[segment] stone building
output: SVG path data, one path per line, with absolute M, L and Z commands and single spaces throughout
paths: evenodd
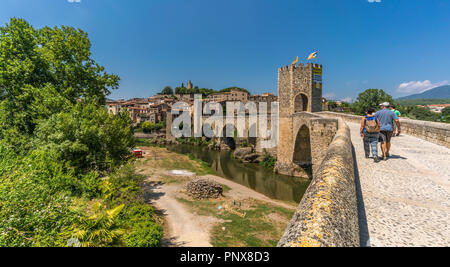
M 193 89 L 193 84 L 190 79 L 187 85 L 187 89 Z
M 206 99 L 206 101 L 213 101 L 219 103 L 231 101 L 236 102 L 241 102 L 246 103 L 249 99 L 249 94 L 246 92 L 242 91 L 238 89 L 233 89 L 229 91 L 231 92 L 222 92 L 210 94 Z
M 317 64 L 310 64 L 305 65 L 301 64 L 299 66 L 291 65 L 280 68 L 278 74 L 278 80 L 280 111 L 280 116 L 284 116 L 304 111 L 307 112 L 318 112 L 322 111 L 322 66 Z
M 260 95 L 259 94 L 255 95 L 253 95 L 249 96 L 248 101 L 255 102 L 265 102 L 269 103 L 276 102 L 278 101 L 278 97 L 273 94 L 269 93 L 264 93 Z
M 312 173 L 316 171 L 324 157 L 329 146 L 337 130 L 338 125 L 337 120 L 325 118 L 315 113 L 322 111 L 322 66 L 317 64 L 298 65 L 300 66 L 292 65 L 280 68 L 278 72 L 279 110 L 278 144 L 277 155 L 278 159 L 275 170 L 280 173 L 293 176 L 307 176 L 312 177 Z

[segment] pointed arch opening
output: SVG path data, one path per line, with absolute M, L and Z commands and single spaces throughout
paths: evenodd
M 305 94 L 301 93 L 295 97 L 294 104 L 294 113 L 303 112 L 309 111 L 308 110 L 308 98 Z
M 297 135 L 295 143 L 293 159 L 293 162 L 298 165 L 302 167 L 308 167 L 312 166 L 311 142 L 310 137 L 310 132 L 309 128 L 305 125 L 303 125 L 300 129 Z

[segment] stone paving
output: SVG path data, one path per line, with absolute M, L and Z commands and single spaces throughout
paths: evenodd
M 347 122 L 350 127 L 356 156 L 357 180 L 357 188 L 360 192 L 358 201 L 361 233 L 361 242 L 363 246 L 374 246 L 378 247 L 393 246 L 450 246 L 450 149 L 407 135 L 393 138 L 392 142 L 391 157 L 387 162 L 374 163 L 372 159 L 366 159 L 364 155 L 363 141 L 359 134 L 359 124 Z M 378 152 L 381 156 L 381 148 Z

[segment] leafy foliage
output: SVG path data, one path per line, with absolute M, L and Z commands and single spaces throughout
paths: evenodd
M 127 221 L 134 226 L 134 229 L 126 234 L 124 238 L 125 242 L 128 247 L 156 247 L 160 245 L 160 241 L 162 238 L 162 226 L 155 222 L 154 209 L 148 205 L 142 204 L 136 204 L 129 207 L 124 216 L 124 221 Z
M 388 102 L 392 104 L 394 103 L 394 101 L 392 97 L 383 90 L 381 89 L 369 89 L 361 93 L 360 93 L 358 97 L 356 102 L 352 104 L 352 110 L 357 114 L 363 115 L 365 112 L 369 107 L 378 108 L 381 103 Z
M 442 115 L 446 117 L 449 116 L 450 116 L 450 107 L 447 107 L 442 110 Z
M 401 113 L 402 113 L 402 116 L 412 118 L 410 119 L 429 121 L 439 121 L 442 115 L 431 111 L 427 108 L 420 107 L 414 106 L 407 106 L 405 107 L 400 107 L 398 108 Z
M 77 172 L 85 173 L 91 171 L 97 171 L 101 172 L 110 170 L 129 158 L 131 150 L 134 146 L 133 132 L 130 126 L 131 122 L 128 116 L 122 113 L 117 116 L 108 113 L 106 109 L 97 107 L 93 104 L 78 103 L 68 112 L 63 112 L 52 116 L 47 120 L 38 125 L 36 134 L 39 145 L 53 151 L 58 155 L 58 159 L 66 162 L 71 166 L 76 168 Z
M 66 239 L 77 238 L 83 247 L 96 247 L 117 245 L 120 244 L 120 239 L 125 232 L 125 230 L 119 227 L 118 220 L 120 213 L 124 207 L 124 205 L 118 206 L 110 210 L 105 211 L 100 202 L 95 202 L 93 209 L 93 214 L 88 217 L 82 217 L 77 220 L 75 224 L 65 229 L 60 235 Z
M 24 20 L 13 18 L 6 26 L 0 28 L 0 246 L 66 246 L 68 237 L 76 237 L 86 246 L 158 245 L 163 231 L 155 221 L 153 211 L 147 210 L 152 219 L 145 223 L 122 214 L 134 205 L 143 205 L 141 187 L 142 177 L 136 174 L 129 157 L 135 141 L 131 127 L 131 120 L 126 112 L 116 116 L 109 114 L 104 106 L 109 90 L 117 88 L 119 77 L 105 73 L 104 68 L 91 59 L 90 42 L 85 32 L 69 27 L 35 29 Z M 99 178 L 110 174 L 110 178 Z M 142 234 L 142 238 L 132 236 Z M 142 220 L 149 218 L 141 215 Z M 96 203 L 93 207 L 87 203 Z
M 274 168 L 275 165 L 277 161 L 277 159 L 275 158 L 269 153 L 265 151 L 263 160 L 260 163 L 261 166 L 264 166 L 270 168 Z
M 167 122 L 163 121 L 158 123 L 145 122 L 141 124 L 142 131 L 145 133 L 151 133 L 149 132 L 159 131 L 166 128 L 166 123 Z
M 450 104 L 450 99 L 400 99 L 402 100 L 397 100 L 398 104 L 405 106 L 427 105 L 436 104 Z
M 73 221 L 79 215 L 70 209 L 72 202 L 70 189 L 77 179 L 69 172 L 64 172 L 64 167 L 61 163 L 51 160 L 52 157 L 42 152 L 35 152 L 32 156 L 19 158 L 2 144 L 0 150 L 0 197 L 0 246 L 56 246 L 61 245 L 63 241 L 58 236 L 59 232 Z
M 75 104 L 80 98 L 103 105 L 110 90 L 118 87 L 119 76 L 105 73 L 104 68 L 91 59 L 91 44 L 85 32 L 68 27 L 35 29 L 24 20 L 13 18 L 10 23 L 0 29 L 0 130 L 13 129 L 21 134 L 32 135 L 39 120 L 48 118 L 51 114 L 64 110 L 68 103 Z
M 164 95 L 173 95 L 174 92 L 172 88 L 173 87 L 167 86 L 161 91 L 161 93 L 159 94 Z

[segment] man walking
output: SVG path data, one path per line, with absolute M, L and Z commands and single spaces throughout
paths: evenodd
M 382 109 L 375 114 L 379 120 L 381 125 L 380 130 L 381 147 L 383 154 L 383 159 L 385 162 L 389 156 L 390 158 L 391 139 L 393 135 L 394 129 L 394 121 L 396 125 L 398 133 L 399 135 L 401 132 L 401 127 L 400 122 L 398 116 L 394 112 L 389 109 L 390 103 L 386 102 L 382 104 L 381 103 Z
M 391 108 L 390 106 L 391 111 L 393 111 L 397 116 L 399 119 L 401 116 L 401 112 L 398 110 L 397 110 L 395 105 L 391 105 Z M 393 136 L 399 136 L 399 134 L 396 128 L 395 122 L 394 124 L 394 131 Z

